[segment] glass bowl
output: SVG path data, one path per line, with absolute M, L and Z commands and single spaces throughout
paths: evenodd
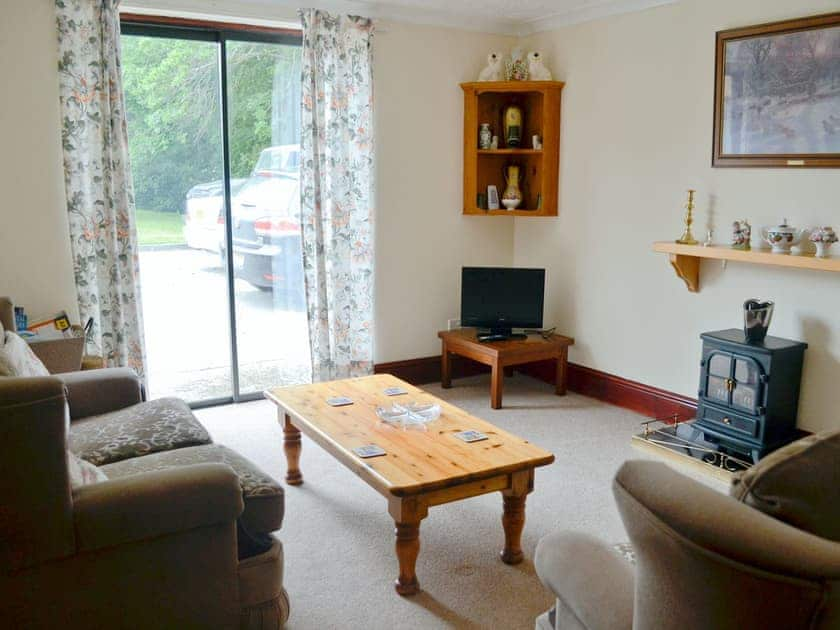
M 432 403 L 409 402 L 402 404 L 394 404 L 389 407 L 376 407 L 376 413 L 382 422 L 389 425 L 406 429 L 418 428 L 419 429 L 425 429 L 426 424 L 433 421 L 439 417 L 441 412 L 440 405 Z

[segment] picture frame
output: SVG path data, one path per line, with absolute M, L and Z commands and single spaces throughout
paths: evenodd
M 840 167 L 840 12 L 716 32 L 713 148 L 712 167 Z

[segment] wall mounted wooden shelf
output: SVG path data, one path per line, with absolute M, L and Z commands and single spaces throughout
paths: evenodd
M 653 251 L 668 254 L 670 261 L 678 277 L 684 280 L 689 291 L 699 292 L 699 272 L 701 259 L 709 259 L 805 269 L 833 272 L 840 272 L 840 255 L 826 258 L 817 258 L 812 255 L 773 254 L 768 250 L 738 250 L 723 246 L 682 245 L 671 241 L 653 243 Z
M 483 216 L 556 216 L 558 201 L 560 98 L 564 83 L 553 81 L 513 81 L 509 82 L 473 82 L 461 84 L 464 94 L 464 143 L 463 214 Z M 478 208 L 478 193 L 486 195 L 488 185 L 496 185 L 500 198 L 505 188 L 503 173 L 505 166 L 512 163 L 521 166 L 523 201 L 521 207 L 513 211 Z M 517 104 L 523 111 L 522 147 L 504 147 L 503 110 L 510 104 Z M 499 136 L 500 149 L 479 149 L 479 128 L 481 123 L 490 123 L 493 134 Z M 535 133 L 542 138 L 542 149 L 532 148 L 532 137 Z

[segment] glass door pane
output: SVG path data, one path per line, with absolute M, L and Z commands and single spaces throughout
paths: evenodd
M 140 279 L 145 332 L 149 394 L 152 398 L 171 395 L 191 402 L 233 396 L 226 266 L 220 246 L 224 233 L 223 163 L 220 95 L 219 46 L 217 42 L 133 34 L 126 28 L 122 37 L 122 65 L 132 169 L 135 189 L 140 260 Z
M 256 393 L 273 386 L 304 382 L 310 379 L 308 333 L 304 302 L 299 209 L 300 46 L 286 44 L 226 40 L 228 126 L 232 199 L 231 205 L 236 331 L 240 395 Z

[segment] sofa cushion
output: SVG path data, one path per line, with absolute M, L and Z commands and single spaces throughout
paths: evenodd
M 840 430 L 833 430 L 806 437 L 773 452 L 734 479 L 730 493 L 736 499 L 782 521 L 823 538 L 840 542 Z
M 0 376 L 7 377 L 28 377 L 49 376 L 49 372 L 44 365 L 33 352 L 28 343 L 15 333 L 10 331 L 3 332 L 4 342 L 0 347 Z
M 70 450 L 80 457 L 98 466 L 147 454 L 209 443 L 212 441 L 207 431 L 194 416 L 186 403 L 176 398 L 162 398 L 137 404 L 115 411 L 79 419 L 71 423 L 69 440 Z
M 246 530 L 251 533 L 267 533 L 281 528 L 284 511 L 284 496 L 282 486 L 240 454 L 222 445 L 209 444 L 157 453 L 139 458 L 128 459 L 103 466 L 103 472 L 111 479 L 119 478 L 151 471 L 202 463 L 223 463 L 229 465 L 238 476 L 245 505 L 241 520 Z
M 90 484 L 107 481 L 107 476 L 96 466 L 80 458 L 68 450 L 67 454 L 68 458 L 68 473 L 72 490 Z

